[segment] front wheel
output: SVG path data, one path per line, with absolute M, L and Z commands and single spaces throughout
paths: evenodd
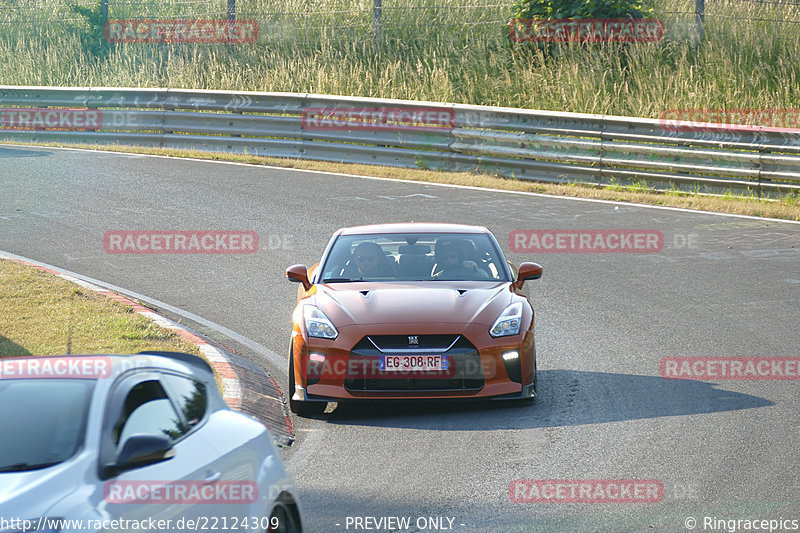
M 269 533 L 302 533 L 302 529 L 295 514 L 286 503 L 279 501 L 274 506 L 269 519 Z
M 526 397 L 519 399 L 513 400 L 514 404 L 521 407 L 531 405 L 537 400 L 539 391 L 537 383 L 538 373 L 536 365 L 536 361 L 534 361 L 534 377 L 532 382 L 534 395 L 533 397 Z
M 309 417 L 322 414 L 325 410 L 327 406 L 327 402 L 307 402 L 297 401 L 293 399 L 295 392 L 295 379 L 293 357 L 293 352 L 290 348 L 289 360 L 288 383 L 289 405 L 291 412 L 302 417 Z

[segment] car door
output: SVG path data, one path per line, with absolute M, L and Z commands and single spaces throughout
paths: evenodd
M 271 450 L 261 439 L 267 430 L 263 425 L 230 410 L 213 408 L 204 414 L 206 422 L 199 432 L 208 443 L 213 455 L 208 464 L 210 471 L 216 477 L 219 497 L 208 503 L 206 513 L 227 517 L 234 521 L 249 519 L 250 523 L 260 524 L 259 501 L 268 496 L 269 488 L 259 487 L 260 468 Z M 199 405 L 209 406 L 207 396 L 202 394 L 203 385 L 190 376 L 173 375 L 165 376 L 165 385 L 187 420 L 195 420 L 200 416 Z M 236 523 L 220 523 L 220 527 L 238 528 Z M 199 401 L 201 394 L 206 400 Z
M 112 391 L 104 422 L 100 458 L 106 516 L 111 519 L 133 520 L 151 525 L 161 520 L 172 520 L 166 528 L 164 524 L 138 528 L 147 531 L 181 527 L 177 520 L 197 520 L 209 511 L 197 497 L 208 484 L 213 484 L 216 480 L 209 466 L 214 452 L 198 431 L 205 421 L 202 417 L 197 420 L 187 420 L 164 387 L 164 374 L 148 371 L 124 378 Z M 160 462 L 119 472 L 108 469 L 127 439 L 134 434 L 160 435 L 168 437 L 172 443 L 173 456 Z

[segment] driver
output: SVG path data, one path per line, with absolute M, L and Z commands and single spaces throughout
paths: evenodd
M 375 243 L 367 242 L 363 242 L 354 249 L 353 257 L 358 273 L 362 278 L 381 277 L 390 277 L 396 275 L 389 263 L 381 246 Z

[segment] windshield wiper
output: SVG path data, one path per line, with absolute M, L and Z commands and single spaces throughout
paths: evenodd
M 31 470 L 39 469 L 48 467 L 59 463 L 59 460 L 54 462 L 50 462 L 34 464 L 24 463 L 18 463 L 11 465 L 0 467 L 0 472 L 13 472 Z
M 362 281 L 360 280 L 356 280 L 349 278 L 328 278 L 330 279 L 326 279 L 322 280 L 322 283 L 328 283 L 347 282 L 353 282 Z

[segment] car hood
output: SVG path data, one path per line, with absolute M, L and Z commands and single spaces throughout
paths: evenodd
M 491 325 L 502 310 L 512 302 L 513 294 L 510 289 L 510 282 L 449 282 L 427 281 L 400 283 L 335 283 L 319 285 L 311 303 L 317 305 L 337 326 L 401 323 L 453 323 L 464 324 L 471 323 Z
M 53 467 L 31 471 L 0 473 L 0 516 L 10 516 L 22 519 L 36 518 L 44 515 L 50 507 L 75 489 L 77 477 L 67 465 L 62 464 Z

